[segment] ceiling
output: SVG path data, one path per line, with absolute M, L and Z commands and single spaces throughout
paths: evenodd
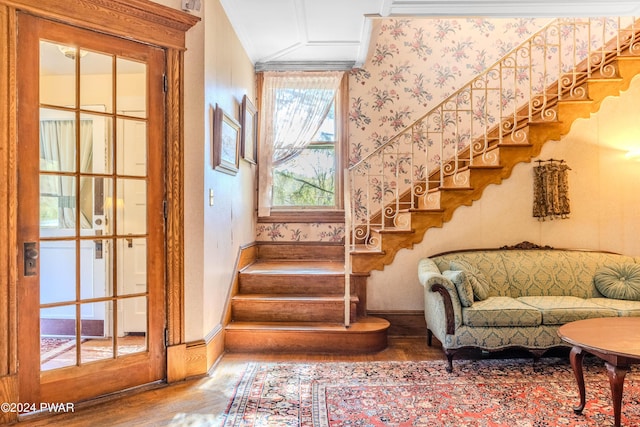
M 517 17 L 598 16 L 617 16 L 640 15 L 640 2 L 635 0 L 400 0 L 221 0 L 222 5 L 252 62 L 260 69 L 304 68 L 303 64 L 316 63 L 328 63 L 335 66 L 341 64 L 346 66 L 361 65 L 366 59 L 373 19 L 402 16 L 439 17 L 456 16 Z

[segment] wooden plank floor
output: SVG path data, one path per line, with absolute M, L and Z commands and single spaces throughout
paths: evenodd
M 439 346 L 427 347 L 425 337 L 390 337 L 388 348 L 375 354 L 363 355 L 276 354 L 256 354 L 226 353 L 208 376 L 189 380 L 180 383 L 94 402 L 76 405 L 74 414 L 62 414 L 44 417 L 39 415 L 23 417 L 17 426 L 64 426 L 68 427 L 91 426 L 139 426 L 220 425 L 221 416 L 226 408 L 243 367 L 248 362 L 254 361 L 285 362 L 299 361 L 304 362 L 416 360 L 445 360 L 444 354 Z

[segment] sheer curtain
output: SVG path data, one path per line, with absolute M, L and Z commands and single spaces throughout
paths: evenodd
M 343 72 L 265 72 L 263 76 L 263 86 L 261 112 L 261 144 L 259 152 L 259 216 L 270 216 L 272 200 L 273 168 L 278 165 L 298 155 L 309 143 L 327 115 L 343 76 Z
M 74 172 L 76 168 L 75 122 L 71 120 L 41 120 L 40 125 L 40 168 L 45 171 L 58 172 Z M 58 197 L 58 229 L 75 229 L 76 222 L 75 209 L 78 208 L 76 195 L 75 180 L 59 175 L 41 175 L 41 191 Z M 91 121 L 83 120 L 80 124 L 80 143 L 82 156 L 82 170 L 90 170 L 92 158 L 93 134 L 93 125 Z M 91 224 L 82 212 L 80 216 L 82 228 L 91 228 Z

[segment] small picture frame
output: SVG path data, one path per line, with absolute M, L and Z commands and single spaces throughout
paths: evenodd
M 257 109 L 245 94 L 242 101 L 241 110 L 242 136 L 241 150 L 243 159 L 248 162 L 253 164 L 257 164 L 257 143 L 258 121 Z
M 237 120 L 227 114 L 220 106 L 216 105 L 214 112 L 213 123 L 213 165 L 216 170 L 232 175 L 238 174 L 239 166 L 239 154 L 241 127 Z

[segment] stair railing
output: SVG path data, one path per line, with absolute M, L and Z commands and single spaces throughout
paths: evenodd
M 437 190 L 444 187 L 468 188 L 470 167 L 497 166 L 499 162 L 496 146 L 527 143 L 527 125 L 536 122 L 551 122 L 557 120 L 557 101 L 568 99 L 580 100 L 589 97 L 584 84 L 589 77 L 615 77 L 616 69 L 610 62 L 618 55 L 640 55 L 639 23 L 632 17 L 615 18 L 555 19 L 412 124 L 352 166 L 346 175 L 345 198 L 349 203 L 345 233 L 346 256 L 356 250 L 380 250 L 379 232 L 388 229 L 410 229 L 410 210 L 439 209 Z
M 351 319 L 351 275 L 352 269 L 350 253 L 350 246 L 348 243 L 348 238 L 346 238 L 344 259 L 345 265 L 344 269 L 345 273 L 344 300 L 344 324 L 347 329 L 350 325 Z M 345 226 L 345 231 L 348 230 L 351 223 L 351 201 L 349 197 L 349 191 L 345 190 L 344 193 Z M 348 169 L 344 169 L 344 181 L 343 185 L 345 189 L 350 187 L 351 184 L 349 180 L 350 177 Z

